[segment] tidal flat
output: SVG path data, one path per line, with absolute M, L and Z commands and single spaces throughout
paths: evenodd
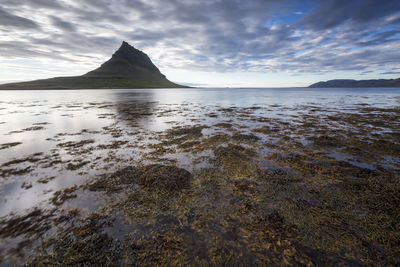
M 185 89 L 18 91 L 0 91 L 0 266 L 20 265 L 37 266 L 49 265 L 161 266 L 238 266 L 293 265 L 297 266 L 360 265 L 397 266 L 400 261 L 400 89 L 316 89 L 289 88 L 285 89 Z

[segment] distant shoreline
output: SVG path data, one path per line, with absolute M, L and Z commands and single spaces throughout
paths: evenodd
M 44 88 L 40 89 L 36 88 L 27 89 L 29 88 L 19 89 L 0 89 L 0 91 L 70 91 L 91 90 L 147 90 L 158 89 L 162 90 L 169 89 L 180 89 L 184 90 L 191 89 L 374 89 L 378 88 L 387 89 L 400 89 L 400 86 L 388 87 L 383 86 L 369 87 L 312 87 L 307 87 L 188 87 L 156 88 L 59 88 L 61 89 L 53 88 Z
M 347 87 L 354 88 L 354 87 L 361 88 L 368 88 L 391 87 L 400 87 L 400 78 L 396 79 L 381 79 L 361 80 L 343 79 L 339 79 L 331 80 L 323 82 L 318 82 L 313 84 L 308 87 L 312 88 L 343 88 Z

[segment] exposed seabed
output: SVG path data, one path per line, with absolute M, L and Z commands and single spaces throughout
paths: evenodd
M 21 156 L 15 155 L 0 164 L 0 182 L 2 193 L 9 202 L 3 200 L 0 222 L 0 264 L 52 265 L 240 265 L 395 265 L 400 263 L 400 109 L 396 107 L 381 107 L 360 103 L 347 108 L 332 108 L 314 103 L 294 106 L 273 104 L 242 107 L 192 103 L 162 104 L 151 101 L 73 103 L 54 106 L 47 103 L 31 104 L 50 106 L 45 111 L 71 118 L 85 112 L 95 115 L 97 126 L 76 131 L 54 132 L 51 121 L 42 121 L 4 133 L 4 137 L 47 133 L 40 150 Z M 23 139 L 0 143 L 0 151 L 11 151 L 24 145 Z M 18 196 L 23 206 L 9 204 L 18 203 Z

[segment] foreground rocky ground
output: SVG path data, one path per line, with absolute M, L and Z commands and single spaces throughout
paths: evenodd
M 130 265 L 148 266 L 161 265 L 356 265 L 400 265 L 400 108 L 378 108 L 362 105 L 345 110 L 327 109 L 314 105 L 291 108 L 277 105 L 264 107 L 252 106 L 247 108 L 229 107 L 158 106 L 153 103 L 126 102 L 111 106 L 116 112 L 98 114 L 99 118 L 109 119 L 114 123 L 97 130 L 86 129 L 76 133 L 58 133 L 48 140 L 54 147 L 48 152 L 38 152 L 27 157 L 13 159 L 1 165 L 0 175 L 4 180 L 18 178 L 21 188 L 28 190 L 57 181 L 59 172 L 72 173 L 81 179 L 62 188 L 44 192 L 47 205 L 39 205 L 26 212 L 13 213 L 0 218 L 0 260 L 5 264 L 52 265 L 103 265 L 107 266 Z M 142 127 L 139 121 L 150 116 L 161 118 L 170 126 L 160 132 Z M 20 131 L 40 131 L 47 126 L 43 123 Z M 0 149 L 13 149 L 18 143 L 0 143 Z M 110 109 L 108 103 L 92 103 L 93 107 Z M 200 118 L 196 109 L 205 111 Z M 181 116 L 186 120 L 173 120 Z

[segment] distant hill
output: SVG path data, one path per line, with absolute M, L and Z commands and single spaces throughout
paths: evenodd
M 146 54 L 130 45 L 124 41 L 119 49 L 113 54 L 111 58 L 100 66 L 100 67 L 81 76 L 69 77 L 60 77 L 41 80 L 0 85 L 0 89 L 92 89 L 115 88 L 161 88 L 186 87 L 173 83 L 167 79 L 152 62 Z
M 318 82 L 313 84 L 308 87 L 313 88 L 328 88 L 349 87 L 400 87 L 400 78 L 396 79 L 389 79 L 367 80 L 361 80 L 341 79 L 331 80 L 324 82 Z

